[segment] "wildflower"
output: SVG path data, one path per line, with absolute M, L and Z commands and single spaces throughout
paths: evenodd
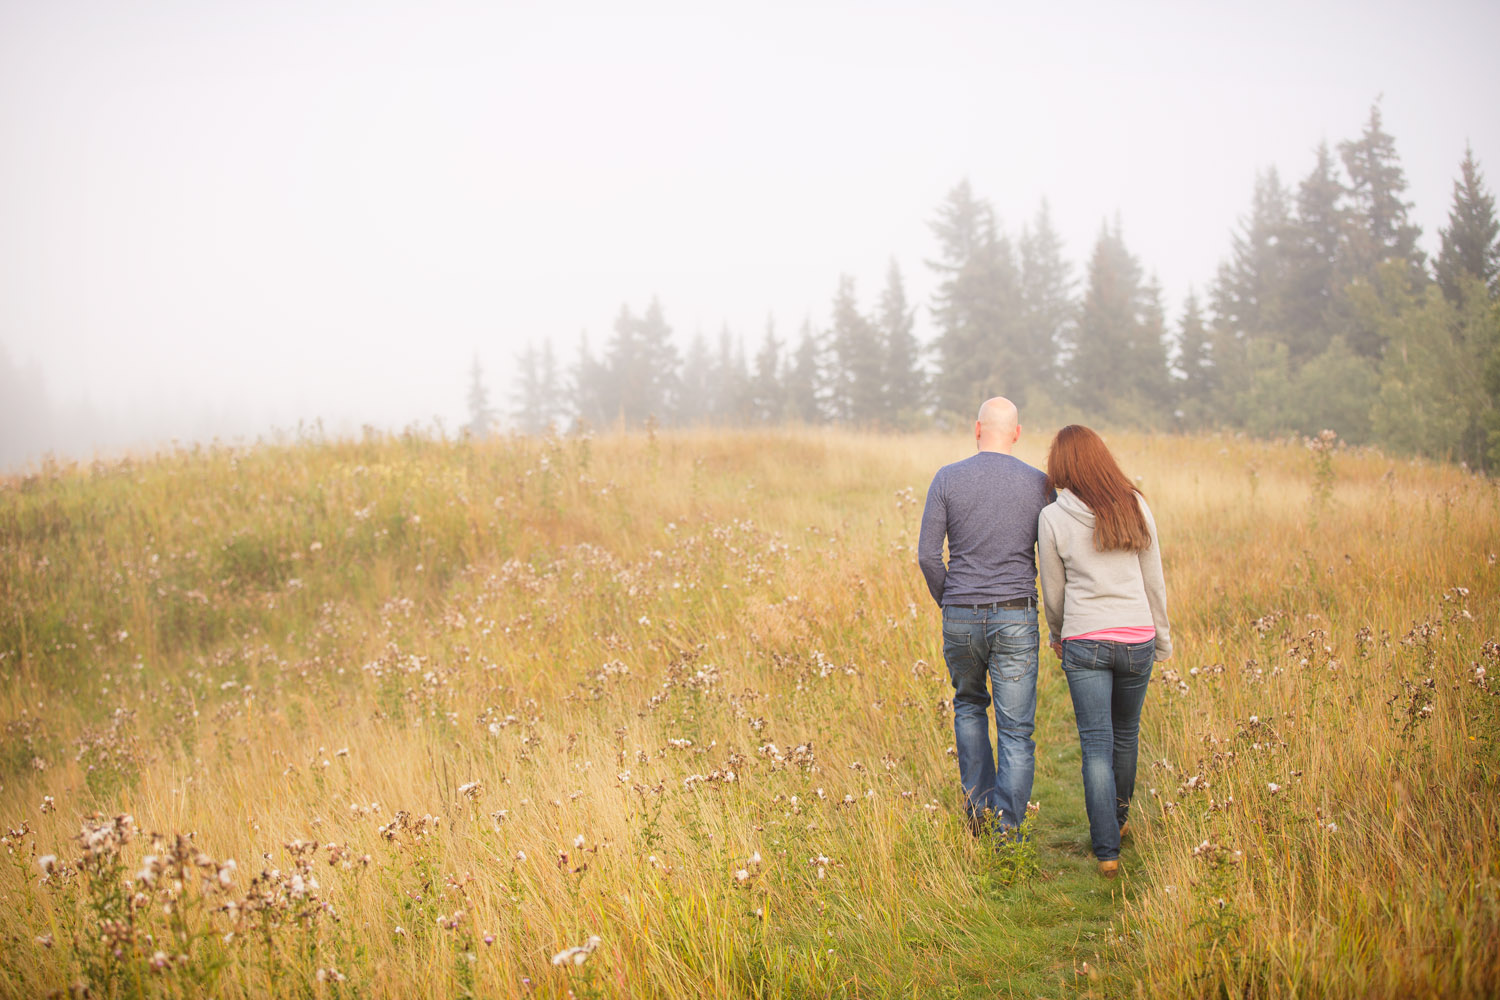
M 1269 793 L 1273 794 L 1273 795 L 1278 793 L 1282 790 L 1282 786 L 1274 782 L 1269 782 L 1267 786 Z
M 482 939 L 485 946 L 492 946 L 495 940 L 494 935 L 490 933 L 485 933 Z
M 737 883 L 745 883 L 750 877 L 750 872 L 746 869 L 743 868 L 736 871 L 734 877 Z
M 558 966 L 570 964 L 581 966 L 603 941 L 597 936 L 590 936 L 584 945 L 570 947 L 552 956 L 552 964 Z
M 574 840 L 574 845 L 575 849 L 582 849 L 586 843 L 585 838 L 582 834 L 578 834 Z
M 526 859 L 526 854 L 522 851 L 517 851 L 514 859 L 518 862 L 524 862 Z
M 49 795 L 44 795 L 39 811 L 44 814 L 50 813 L 55 811 L 55 805 L 53 797 Z
M 54 943 L 54 937 L 50 933 L 35 937 L 36 943 L 47 949 L 53 948 Z
M 318 982 L 344 982 L 347 977 L 334 968 L 330 967 L 328 968 L 319 968 L 315 975 Z
M 758 851 L 755 851 L 749 859 L 749 864 L 759 866 L 762 862 L 762 858 Z
M 49 875 L 53 874 L 57 866 L 57 855 L 49 854 L 38 857 L 38 863 L 44 875 Z
M 399 925 L 395 926 L 395 927 L 393 932 L 395 936 L 406 936 L 407 933 L 404 928 Z

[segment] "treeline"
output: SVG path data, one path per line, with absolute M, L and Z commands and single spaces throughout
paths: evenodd
M 915 310 L 894 260 L 874 308 L 861 306 L 852 277 L 839 277 L 826 320 L 785 338 L 770 322 L 749 357 L 743 339 L 724 328 L 712 344 L 699 333 L 681 354 L 659 301 L 638 312 L 624 306 L 598 352 L 584 336 L 567 362 L 558 361 L 550 344 L 529 347 L 518 357 L 510 417 L 526 433 L 574 425 L 838 423 L 900 430 L 970 418 L 980 400 L 1000 392 L 1017 400 L 1030 423 L 1076 420 L 1167 429 L 1229 428 L 1267 436 L 1335 429 L 1346 441 L 1459 460 L 1490 471 L 1500 466 L 1500 224 L 1471 150 L 1461 162 L 1436 260 L 1422 253 L 1395 141 L 1384 129 L 1377 104 L 1358 138 L 1318 147 L 1309 173 L 1289 188 L 1272 168 L 1258 174 L 1249 209 L 1206 296 L 1191 292 L 1171 320 L 1159 285 L 1130 251 L 1118 220 L 1102 227 L 1080 281 L 1044 205 L 1014 238 L 1003 228 L 992 205 L 961 181 L 938 207 L 931 224 L 938 252 L 927 264 L 941 279 L 927 308 L 934 336 L 924 345 L 913 335 Z M 470 430 L 484 433 L 494 418 L 476 361 L 470 401 Z

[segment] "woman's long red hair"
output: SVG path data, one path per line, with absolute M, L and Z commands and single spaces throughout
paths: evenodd
M 1086 426 L 1068 425 L 1059 431 L 1050 445 L 1047 462 L 1048 485 L 1054 489 L 1068 489 L 1087 505 L 1095 516 L 1094 542 L 1097 550 L 1103 552 L 1118 550 L 1139 552 L 1149 547 L 1152 541 L 1146 517 L 1137 497 L 1138 490 L 1125 475 L 1098 434 Z

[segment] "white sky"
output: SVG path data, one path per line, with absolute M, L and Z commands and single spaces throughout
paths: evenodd
M 514 353 L 529 339 L 550 338 L 566 362 L 582 329 L 599 349 L 622 302 L 637 310 L 657 294 L 680 340 L 730 324 L 754 353 L 769 314 L 788 338 L 807 316 L 825 324 L 840 272 L 855 275 L 863 303 L 872 308 L 894 255 L 917 303 L 931 293 L 929 220 L 950 188 L 966 175 L 1014 235 L 1046 197 L 1080 276 L 1102 221 L 1120 213 L 1128 246 L 1164 281 L 1174 322 L 1188 287 L 1208 285 L 1249 202 L 1255 170 L 1274 164 L 1291 186 L 1311 169 L 1315 144 L 1357 136 L 1377 95 L 1403 161 L 1427 249 L 1433 253 L 1466 139 L 1472 142 L 1492 192 L 1500 182 L 1499 3 L 798 3 L 794 4 L 254 2 L 0 0 L 0 344 L 14 361 L 38 364 L 56 401 L 81 401 L 190 436 L 208 420 L 257 429 L 323 416 L 334 429 L 463 418 L 469 362 L 477 350 L 497 402 L 508 394 Z

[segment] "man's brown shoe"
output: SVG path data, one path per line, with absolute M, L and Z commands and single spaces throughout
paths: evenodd
M 1109 879 L 1113 879 L 1117 877 L 1119 873 L 1119 860 L 1105 860 L 1099 862 L 1099 872 L 1102 877 Z

